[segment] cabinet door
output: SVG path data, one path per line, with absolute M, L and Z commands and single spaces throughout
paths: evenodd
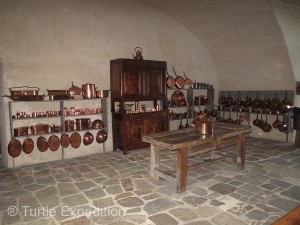
M 153 68 L 148 70 L 148 75 L 146 78 L 146 87 L 147 91 L 147 95 L 150 97 L 158 97 L 165 96 L 165 87 L 166 87 L 164 71 L 163 69 L 157 69 Z
M 125 128 L 126 134 L 125 133 L 126 146 L 125 148 L 131 149 L 135 149 L 140 147 L 144 147 L 145 146 L 145 142 L 142 141 L 142 134 L 147 134 L 147 126 L 145 122 L 144 118 L 134 118 L 136 119 L 129 120 L 125 122 L 126 126 Z
M 124 68 L 122 76 L 122 96 L 131 97 L 138 96 L 143 94 L 143 78 L 142 74 L 140 70 L 136 68 Z
M 160 132 L 167 131 L 168 127 L 168 122 L 165 118 L 161 117 L 157 117 L 159 118 L 151 118 L 150 123 L 150 133 L 156 133 Z

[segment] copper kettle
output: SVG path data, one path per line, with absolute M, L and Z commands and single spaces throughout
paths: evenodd
M 143 60 L 142 51 L 143 51 L 141 47 L 136 47 L 134 50 L 136 53 L 135 57 L 133 53 L 132 54 L 134 59 L 137 60 Z
M 85 83 L 87 84 L 83 84 L 82 87 L 82 92 L 83 98 L 87 99 L 91 98 L 95 98 L 95 93 L 96 87 L 95 89 L 95 84 Z

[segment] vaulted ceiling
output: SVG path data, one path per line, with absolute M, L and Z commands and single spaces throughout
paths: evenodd
M 244 81 L 250 83 L 254 74 L 259 74 L 259 76 L 274 76 L 274 82 L 281 82 L 286 73 L 291 73 L 289 58 L 281 31 L 275 17 L 272 5 L 272 0 L 135 0 L 140 3 L 156 9 L 170 16 L 183 25 L 201 40 L 210 52 L 218 74 L 220 84 L 228 87 L 231 85 L 226 85 L 229 76 L 231 77 L 230 81 L 237 80 L 242 76 Z M 282 0 L 291 3 L 295 3 L 300 2 L 299 0 Z M 236 85 L 240 85 L 237 81 Z

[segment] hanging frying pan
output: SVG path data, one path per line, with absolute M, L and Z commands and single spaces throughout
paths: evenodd
M 45 152 L 48 148 L 49 146 L 47 141 L 45 137 L 41 136 L 39 138 L 38 136 L 37 143 L 37 148 L 40 150 L 38 151 Z
M 192 88 L 193 83 L 191 79 L 190 81 L 189 77 L 188 79 L 184 71 L 183 72 L 185 79 L 185 85 L 188 85 L 190 89 L 191 88 Z
M 33 151 L 34 147 L 34 141 L 30 138 L 26 138 L 23 142 L 23 151 L 27 154 L 29 154 Z
M 74 148 L 78 148 L 80 146 L 81 142 L 81 137 L 79 133 L 76 132 L 72 134 L 70 138 L 70 142 L 72 147 Z
M 61 135 L 60 143 L 63 148 L 67 148 L 70 144 L 70 138 L 68 134 L 65 133 Z
M 16 139 L 13 139 L 9 142 L 8 147 L 8 152 L 11 157 L 17 157 L 21 154 L 22 150 L 22 146 L 20 141 Z
M 96 139 L 97 143 L 102 144 L 100 143 L 104 143 L 107 139 L 107 133 L 105 131 L 101 130 L 99 131 L 98 131 L 96 135 Z
M 83 138 L 83 142 L 85 146 L 86 144 L 86 146 L 91 144 L 93 142 L 94 138 L 93 134 L 91 132 L 87 131 L 84 135 Z
M 169 88 L 174 88 L 175 86 L 175 81 L 174 77 L 170 76 L 168 72 L 168 70 L 166 70 L 167 75 L 166 82 L 166 86 Z
M 185 83 L 185 79 L 182 77 L 177 75 L 176 71 L 175 70 L 173 66 L 173 70 L 176 76 L 175 81 L 175 86 L 180 89 L 184 87 Z
M 51 135 L 48 140 L 49 145 L 49 149 L 52 151 L 57 151 L 60 145 L 60 141 L 58 137 L 55 135 Z

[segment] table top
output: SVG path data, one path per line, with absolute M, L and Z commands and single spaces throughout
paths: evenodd
M 200 135 L 195 132 L 195 127 L 192 127 L 183 129 L 164 132 L 156 133 L 154 134 L 142 135 L 142 141 L 158 146 L 173 150 L 183 147 L 187 147 L 202 144 L 216 140 L 218 140 L 236 136 L 242 134 L 250 133 L 253 129 L 247 125 L 231 124 L 222 122 L 214 122 L 214 127 L 212 135 Z

